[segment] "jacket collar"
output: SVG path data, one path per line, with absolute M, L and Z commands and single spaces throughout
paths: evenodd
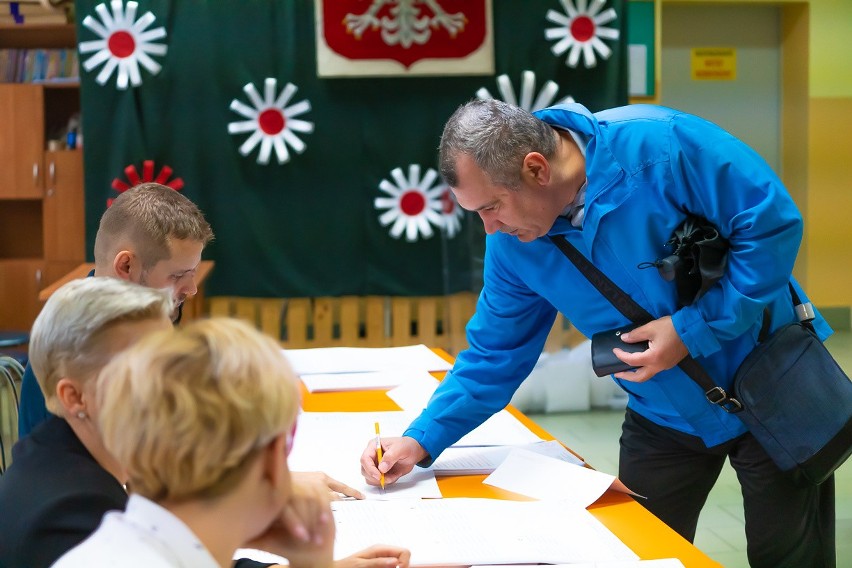
M 611 150 L 601 129 L 601 124 L 587 108 L 577 103 L 565 103 L 537 111 L 532 114 L 555 128 L 573 130 L 588 138 L 588 144 L 586 148 L 585 167 L 588 183 L 586 193 L 585 218 L 583 224 L 583 239 L 591 252 L 594 239 L 601 218 L 623 201 L 626 195 L 615 195 L 609 191 L 625 174 Z M 558 221 L 550 232 L 554 233 L 564 233 L 564 228 Z

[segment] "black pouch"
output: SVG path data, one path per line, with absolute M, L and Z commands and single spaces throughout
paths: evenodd
M 676 287 L 679 307 L 688 306 L 695 302 L 723 276 L 726 267 L 729 244 L 719 233 L 717 229 L 705 219 L 697 216 L 688 216 L 675 231 L 666 245 L 672 247 L 672 254 L 666 258 L 640 264 L 639 268 L 657 267 L 661 277 L 668 281 L 673 281 Z
M 639 326 L 640 325 L 632 325 L 626 327 L 600 332 L 593 335 L 591 341 L 592 366 L 595 373 L 598 377 L 602 377 L 624 371 L 636 369 L 614 356 L 613 348 L 618 348 L 630 353 L 643 351 L 649 348 L 648 340 L 635 343 L 627 343 L 621 340 L 621 335 Z

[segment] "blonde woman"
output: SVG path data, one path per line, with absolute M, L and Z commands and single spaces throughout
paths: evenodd
M 295 377 L 275 342 L 241 321 L 215 318 L 146 337 L 104 369 L 98 384 L 99 422 L 105 446 L 126 472 L 132 493 L 125 511 L 109 513 L 95 534 L 57 561 L 57 568 L 99 565 L 122 566 L 189 566 L 197 568 L 228 567 L 237 548 L 254 546 L 286 557 L 293 568 L 332 566 L 334 525 L 324 488 L 318 483 L 312 491 L 294 490 L 286 458 L 291 448 L 299 399 Z M 409 552 L 396 547 L 376 547 L 367 555 L 375 566 L 408 566 Z

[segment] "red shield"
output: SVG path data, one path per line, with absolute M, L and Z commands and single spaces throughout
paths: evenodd
M 486 0 L 392 0 L 386 3 L 379 0 L 325 0 L 322 4 L 322 29 L 328 47 L 342 57 L 353 60 L 393 59 L 408 67 L 420 59 L 457 59 L 466 57 L 478 49 L 486 39 L 487 23 Z

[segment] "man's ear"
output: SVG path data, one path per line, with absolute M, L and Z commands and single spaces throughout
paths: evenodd
M 524 158 L 522 168 L 522 176 L 535 182 L 537 185 L 544 186 L 549 183 L 551 175 L 551 169 L 548 160 L 541 154 L 537 152 L 530 152 Z
M 138 270 L 134 262 L 135 256 L 130 250 L 122 250 L 114 256 L 113 266 L 113 270 L 117 278 L 128 281 L 133 282 L 133 274 L 134 270 Z
M 64 377 L 58 381 L 56 388 L 57 399 L 68 416 L 77 416 L 80 412 L 88 414 L 88 410 L 86 402 L 83 395 L 83 384 L 75 379 Z

